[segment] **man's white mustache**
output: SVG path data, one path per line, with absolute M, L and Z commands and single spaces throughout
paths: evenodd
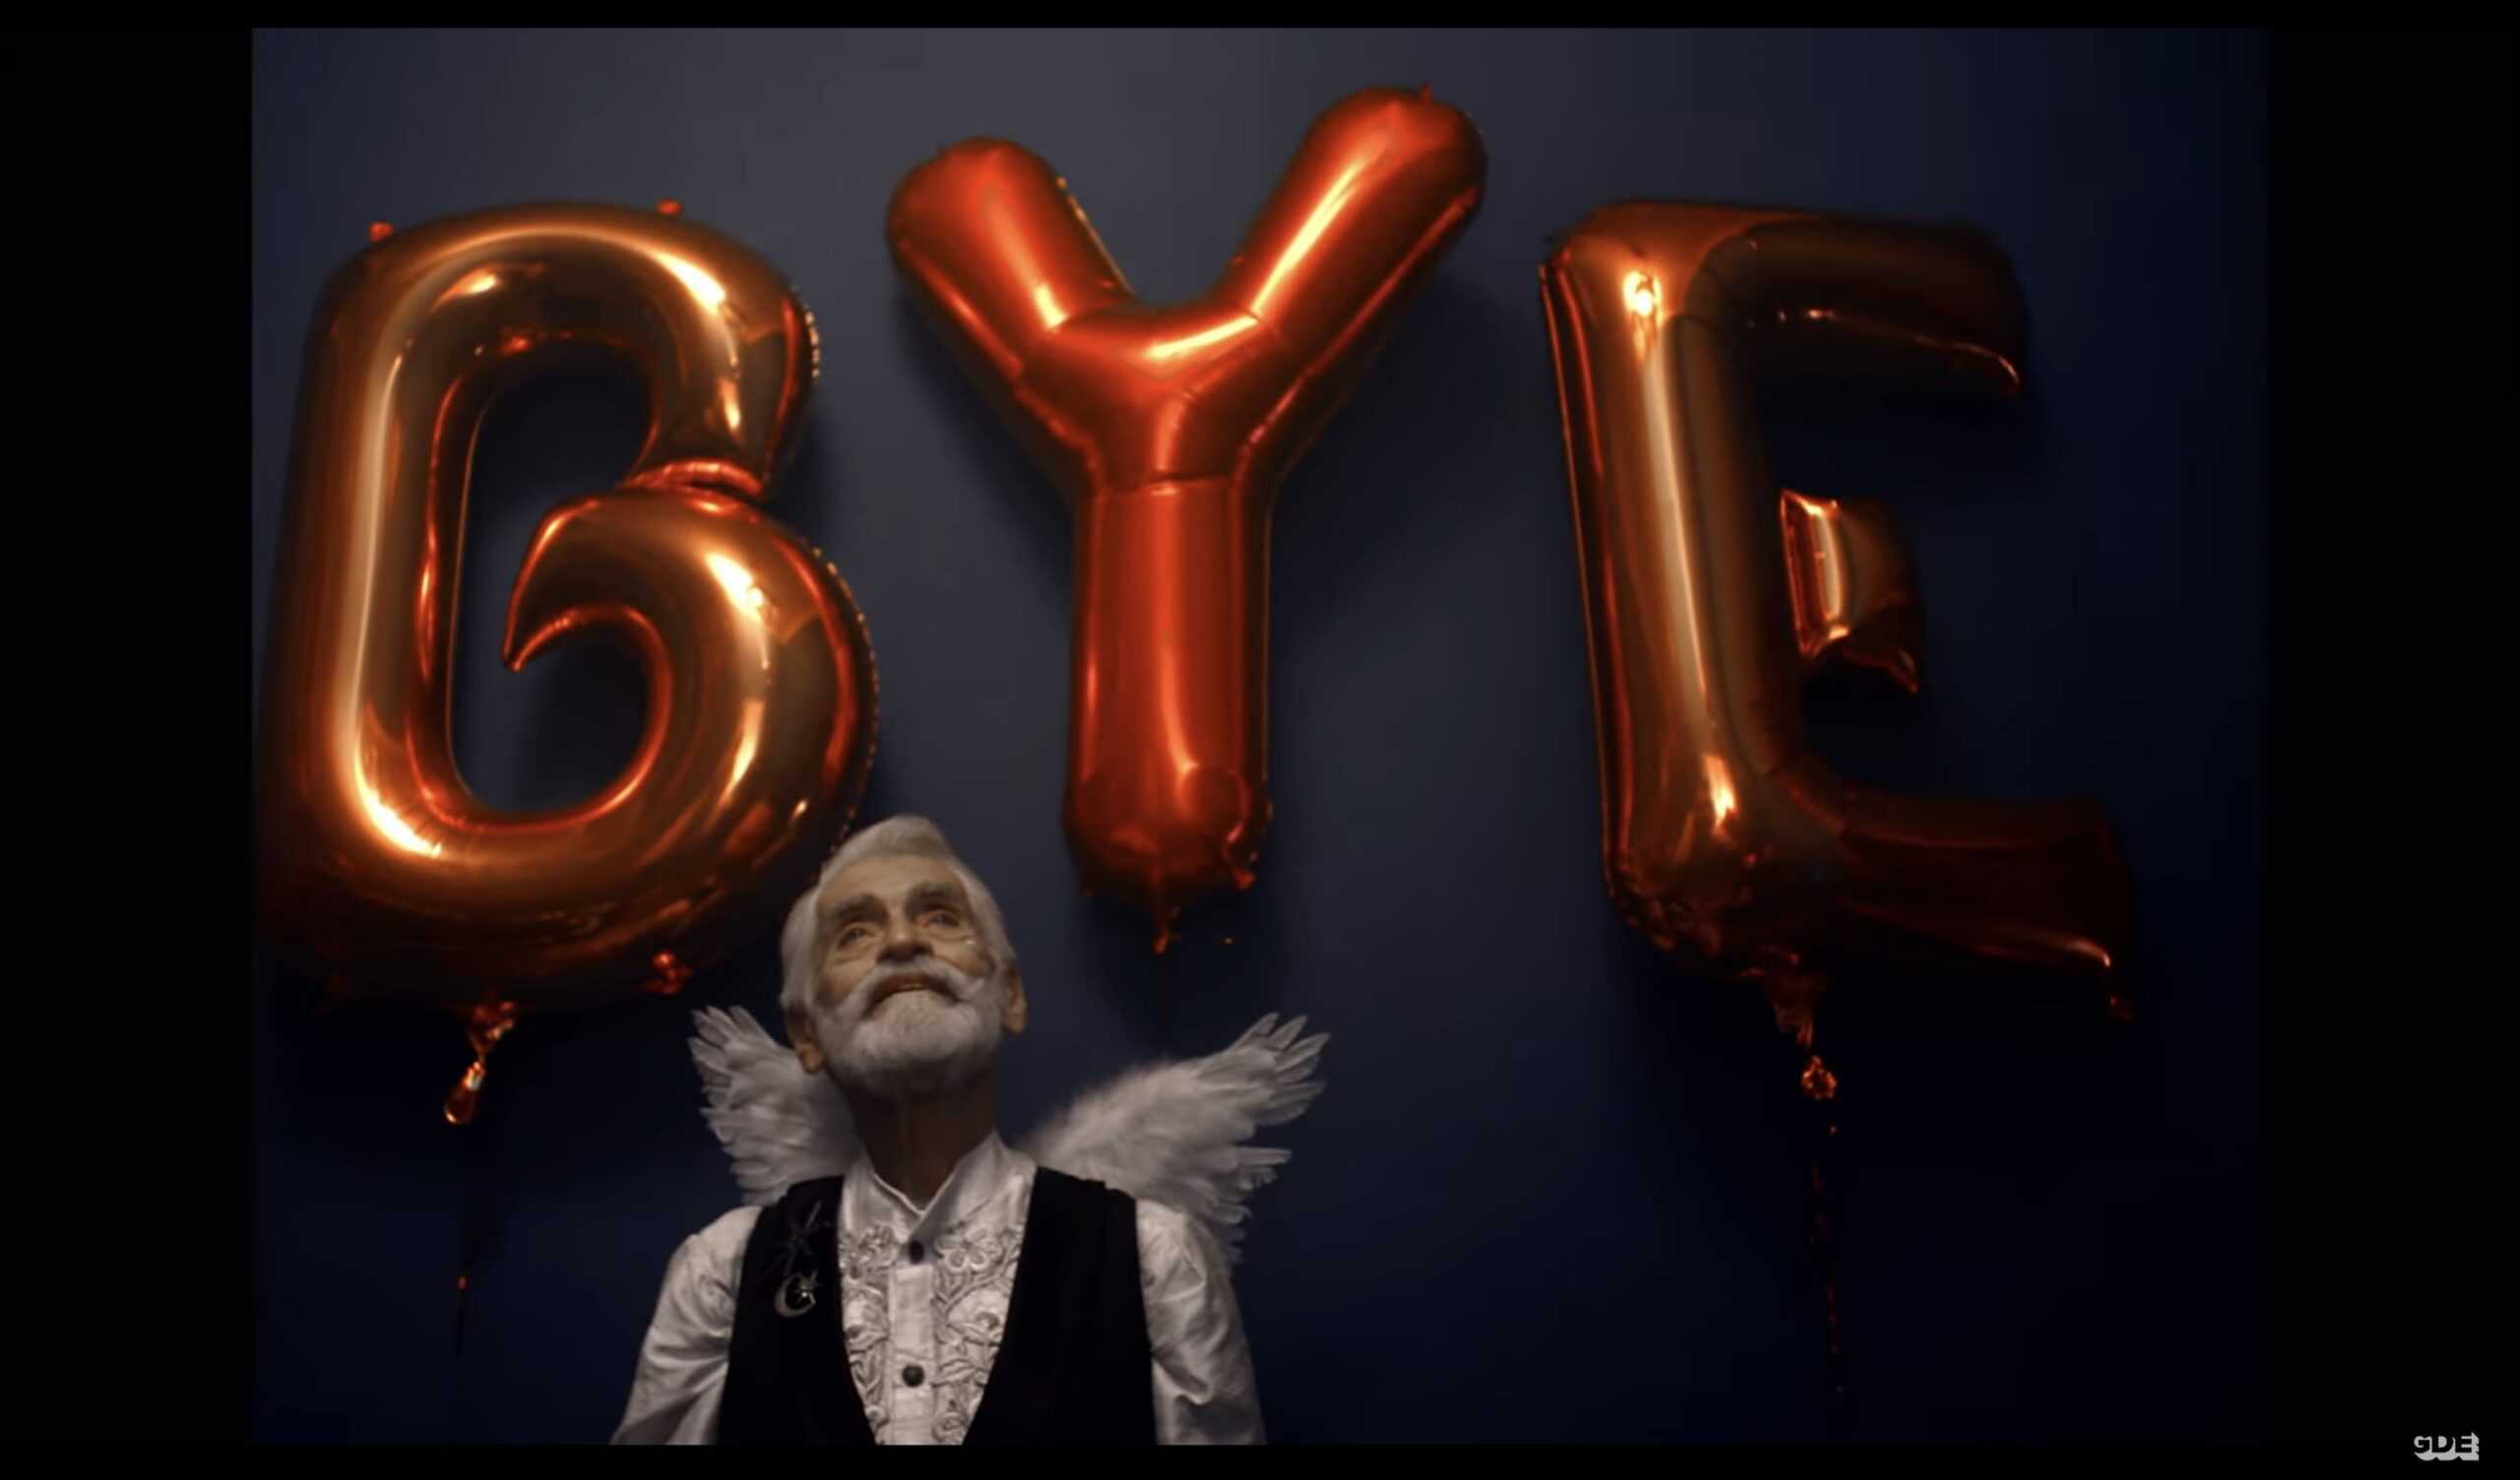
M 855 993 L 860 1017 L 870 1014 L 888 998 L 903 991 L 932 989 L 958 1003 L 971 1001 L 985 983 L 978 978 L 936 960 L 890 963 L 879 967 L 858 984 Z

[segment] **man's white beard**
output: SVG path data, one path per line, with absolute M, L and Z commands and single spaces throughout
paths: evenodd
M 815 1028 L 830 1077 L 845 1090 L 857 1090 L 887 1100 L 924 1098 L 958 1088 L 979 1076 L 993 1063 L 1002 1036 L 1009 973 L 994 966 L 983 979 L 932 958 L 878 966 L 838 1005 L 816 1010 Z M 908 976 L 927 978 L 944 987 L 951 997 L 916 989 L 901 992 L 869 1017 L 867 1009 L 884 983 Z

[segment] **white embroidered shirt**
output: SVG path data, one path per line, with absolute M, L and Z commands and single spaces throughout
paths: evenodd
M 854 1391 L 878 1444 L 961 1444 L 979 1405 L 1004 1330 L 1037 1165 L 992 1134 L 967 1154 L 924 1208 L 882 1181 L 862 1154 L 844 1179 L 838 1239 L 843 1326 Z M 1264 1437 L 1246 1345 L 1224 1253 L 1202 1224 L 1173 1209 L 1140 1199 L 1136 1205 L 1141 1283 L 1153 1355 L 1150 1389 L 1160 1444 L 1261 1443 Z M 615 1444 L 704 1444 L 714 1442 L 744 1251 L 761 1209 L 747 1206 L 728 1213 L 683 1243 L 669 1264 Z

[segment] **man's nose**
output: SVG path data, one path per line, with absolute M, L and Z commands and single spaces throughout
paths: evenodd
M 882 942 L 878 959 L 885 961 L 908 960 L 929 954 L 928 944 L 911 926 L 907 919 L 897 918 L 888 924 Z

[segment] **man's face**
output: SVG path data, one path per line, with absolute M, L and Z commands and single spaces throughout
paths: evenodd
M 809 1073 L 828 1068 L 844 1084 L 891 1098 L 957 1087 L 992 1064 L 1002 1031 L 1022 1031 L 1025 1010 L 1020 979 L 1002 967 L 979 932 L 971 901 L 955 872 L 940 859 L 899 854 L 862 859 L 828 879 L 816 897 L 818 955 L 813 1001 L 807 1013 L 789 1012 L 789 1035 Z

